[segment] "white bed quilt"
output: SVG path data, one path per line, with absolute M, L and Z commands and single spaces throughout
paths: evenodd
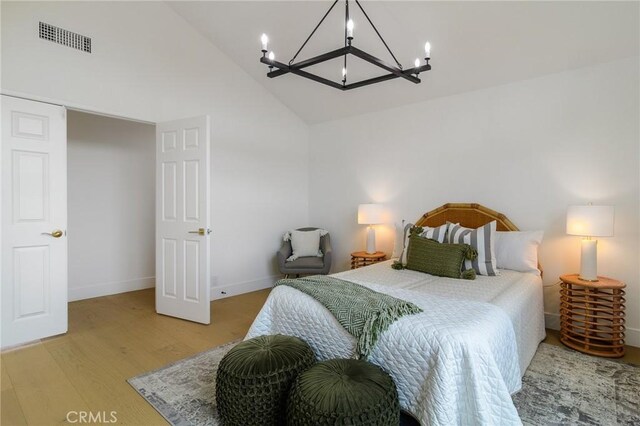
M 402 408 L 413 414 L 424 425 L 509 425 L 521 423 L 510 396 L 521 388 L 521 375 L 533 355 L 518 346 L 513 324 L 516 314 L 489 302 L 504 299 L 506 289 L 532 277 L 532 282 L 524 286 L 540 286 L 533 274 L 510 273 L 497 277 L 480 277 L 476 281 L 453 280 L 405 270 L 397 271 L 390 268 L 389 261 L 375 265 L 334 275 L 339 278 L 359 283 L 372 289 L 412 302 L 423 309 L 423 313 L 403 317 L 382 334 L 368 360 L 382 367 L 392 376 L 397 386 Z M 354 357 L 356 340 L 342 327 L 327 309 L 311 297 L 291 287 L 281 286 L 274 289 L 248 332 L 246 338 L 277 333 L 296 336 L 308 342 L 320 360 Z M 544 323 L 535 327 L 536 345 L 544 335 Z

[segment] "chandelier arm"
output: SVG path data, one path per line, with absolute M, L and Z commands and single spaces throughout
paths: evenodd
M 327 79 L 307 72 L 300 69 L 295 68 L 291 67 L 286 64 L 276 61 L 272 61 L 261 57 L 261 62 L 273 66 L 286 73 L 290 72 L 294 74 L 326 85 L 340 90 L 344 90 L 344 86 L 340 84 Z M 277 75 L 271 75 L 276 72 L 271 72 L 266 75 L 269 77 L 274 77 Z
M 363 8 L 358 0 L 354 0 L 370 24 L 388 51 L 393 58 L 399 68 L 402 69 L 402 66 L 397 59 L 378 30 L 369 17 Z
M 397 68 L 393 66 L 388 64 L 381 60 L 361 50 L 354 47 L 355 46 L 350 46 L 350 53 L 368 62 L 386 70 L 398 76 L 418 84 L 421 80 L 414 76 L 409 73 L 415 69 L 406 70 L 410 72 L 404 72 L 401 68 Z
M 400 77 L 393 73 L 389 74 L 385 75 L 355 82 L 344 86 L 344 90 L 350 90 L 361 87 L 382 82 L 385 81 L 395 79 Z M 424 65 L 420 67 L 420 71 L 428 71 L 431 69 L 430 65 Z M 408 74 L 414 72 L 414 68 L 409 70 L 402 71 L 403 74 Z M 420 83 L 420 79 L 416 79 L 418 80 L 412 82 L 416 84 Z
M 291 65 L 297 57 L 298 55 L 301 51 L 306 45 L 310 39 L 314 34 L 334 7 L 337 4 L 338 0 L 335 0 L 334 2 L 314 29 L 296 53 L 293 58 L 289 61 L 289 65 Z
M 290 69 L 291 74 L 292 73 L 326 85 L 337 89 L 344 90 L 344 88 L 341 84 L 335 83 L 335 82 L 313 74 L 307 72 L 302 70 L 294 69 Z
M 328 52 L 290 65 L 288 66 L 292 68 L 301 69 L 321 63 L 331 59 L 337 58 L 341 56 L 350 52 L 350 47 L 343 47 L 330 52 Z M 269 72 L 269 77 L 274 77 L 288 73 L 289 71 L 278 69 L 278 70 Z M 268 65 L 270 64 L 269 60 L 261 57 L 261 62 Z

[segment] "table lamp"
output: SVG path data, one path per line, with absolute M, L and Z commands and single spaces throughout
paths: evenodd
M 569 206 L 567 213 L 566 224 L 566 234 L 573 235 L 583 236 L 581 244 L 581 262 L 579 279 L 594 282 L 598 281 L 597 272 L 597 240 L 590 238 L 595 237 L 613 236 L 614 224 L 614 206 L 578 205 L 580 206 Z
M 382 223 L 382 205 L 378 204 L 360 204 L 358 208 L 358 224 L 364 224 L 369 225 L 367 231 L 367 247 L 366 251 L 368 254 L 372 254 L 376 252 L 375 235 L 375 230 L 372 225 L 378 224 Z

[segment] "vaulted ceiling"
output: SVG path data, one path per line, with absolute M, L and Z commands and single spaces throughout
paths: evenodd
M 423 58 L 425 40 L 432 43 L 432 71 L 421 74 L 422 83 L 418 85 L 399 79 L 344 92 L 290 74 L 272 79 L 266 77 L 267 67 L 260 63 L 260 35 L 264 32 L 270 36 L 269 49 L 274 51 L 278 60 L 287 63 L 331 5 L 332 1 L 214 1 L 210 2 L 169 2 L 173 9 L 306 122 L 316 123 L 522 80 L 640 54 L 639 2 L 496 2 L 360 1 L 363 6 L 405 68 L 411 67 L 416 57 Z M 343 46 L 344 0 L 340 1 L 297 59 L 304 59 Z M 354 45 L 385 60 L 393 61 L 352 0 L 351 15 L 355 22 Z M 358 79 L 380 74 L 380 70 L 355 58 L 350 60 L 349 79 Z M 342 61 L 337 59 L 312 68 L 314 72 L 337 81 L 341 80 Z

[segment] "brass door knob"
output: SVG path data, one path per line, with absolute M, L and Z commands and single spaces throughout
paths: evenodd
M 49 235 L 55 238 L 59 238 L 63 235 L 63 231 L 58 229 L 56 230 L 54 230 L 50 233 L 44 232 L 46 233 L 42 233 L 42 235 Z
M 189 233 L 192 233 L 197 234 L 202 236 L 207 235 L 211 233 L 211 231 L 210 229 L 200 228 L 196 231 L 189 231 Z

